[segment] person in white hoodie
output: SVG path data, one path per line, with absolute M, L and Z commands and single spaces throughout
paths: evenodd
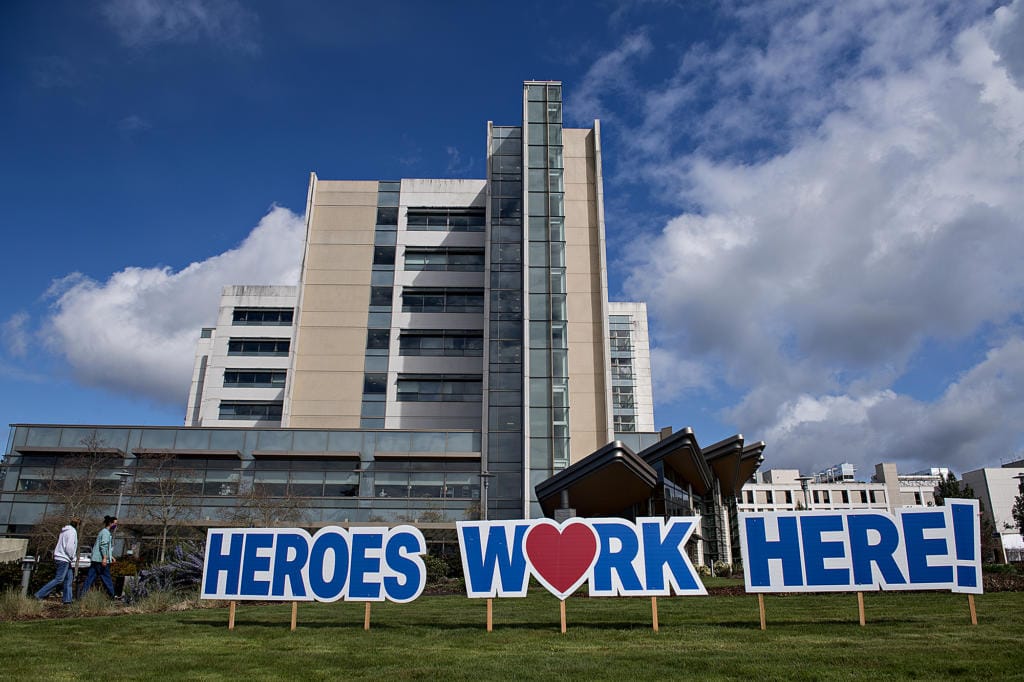
M 55 577 L 35 594 L 36 598 L 41 600 L 45 598 L 59 585 L 63 585 L 62 601 L 66 604 L 72 603 L 74 574 L 72 568 L 77 555 L 78 541 L 77 527 L 80 523 L 79 518 L 73 518 L 62 529 L 53 553 L 56 566 Z

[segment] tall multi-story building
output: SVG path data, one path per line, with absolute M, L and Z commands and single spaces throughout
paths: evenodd
M 642 304 L 608 304 L 600 124 L 581 129 L 563 127 L 561 83 L 533 81 L 524 83 L 521 120 L 511 125 L 487 124 L 485 178 L 454 180 L 339 181 L 310 176 L 301 278 L 297 286 L 230 286 L 224 290 L 216 326 L 201 330 L 184 427 L 16 425 L 7 451 L 12 465 L 0 502 L 0 526 L 21 530 L 55 506 L 44 492 L 61 478 L 64 459 L 99 441 L 113 468 L 104 480 L 128 482 L 122 490 L 128 520 L 138 498 L 130 484 L 142 458 L 169 454 L 186 474 L 196 523 L 216 519 L 254 485 L 273 495 L 299 494 L 310 501 L 305 519 L 311 524 L 464 517 L 515 518 L 540 515 L 534 486 L 614 440 L 616 430 L 638 436 L 654 432 L 646 312 Z
M 189 426 L 269 426 L 281 424 L 283 399 L 289 361 L 297 288 L 292 286 L 228 286 L 222 293 L 216 327 L 202 329 L 197 346 L 192 380 L 189 392 L 185 424 Z

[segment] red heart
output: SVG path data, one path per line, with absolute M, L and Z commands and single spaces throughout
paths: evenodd
M 568 522 L 561 527 L 552 521 L 544 520 L 531 527 L 525 539 L 525 551 L 534 573 L 540 582 L 562 600 L 574 591 L 586 578 L 597 557 L 597 540 L 594 531 L 582 522 Z

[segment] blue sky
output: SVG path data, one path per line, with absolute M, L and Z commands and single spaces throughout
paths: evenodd
M 613 298 L 647 300 L 654 334 L 657 425 L 693 426 L 704 444 L 737 432 L 768 442 L 766 466 L 816 470 L 846 459 L 868 477 L 876 461 L 896 461 L 905 470 L 948 465 L 958 472 L 1024 457 L 1024 268 L 1024 0 L 1007 3 L 869 2 L 378 3 L 113 0 L 106 2 L 5 3 L 0 10 L 0 195 L 5 242 L 0 321 L 0 423 L 181 423 L 197 328 L 213 323 L 219 287 L 234 283 L 279 283 L 296 276 L 309 171 L 323 178 L 483 177 L 485 122 L 518 123 L 522 79 L 562 79 L 568 125 L 602 119 L 610 280 Z

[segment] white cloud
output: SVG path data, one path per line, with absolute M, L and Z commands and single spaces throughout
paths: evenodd
M 238 247 L 175 271 L 165 267 L 128 267 L 99 282 L 75 272 L 54 282 L 47 294 L 53 301 L 52 312 L 41 331 L 50 350 L 65 358 L 78 381 L 84 384 L 146 397 L 165 404 L 184 406 L 199 329 L 214 324 L 222 286 L 237 284 L 297 284 L 305 229 L 303 219 L 285 208 L 273 207 Z
M 209 41 L 223 48 L 251 54 L 259 50 L 259 22 L 256 14 L 234 0 L 109 0 L 103 7 L 102 12 L 123 43 L 130 47 L 143 47 L 163 43 L 194 43 L 202 40 Z
M 828 6 L 754 5 L 738 11 L 739 33 L 719 46 L 693 46 L 668 84 L 642 85 L 644 52 L 625 43 L 595 65 L 593 74 L 609 73 L 644 93 L 643 111 L 634 116 L 585 82 L 581 99 L 594 115 L 616 117 L 629 153 L 618 175 L 634 175 L 686 209 L 658 233 L 636 241 L 627 259 L 631 269 L 625 295 L 648 302 L 660 347 L 672 347 L 674 356 L 702 364 L 746 396 L 723 413 L 750 437 L 769 439 L 769 465 L 825 466 L 846 457 L 862 467 L 881 460 L 966 465 L 996 462 L 1023 446 L 1019 401 L 999 410 L 990 397 L 1010 386 L 1024 396 L 1024 356 L 1012 331 L 999 340 L 984 335 L 1013 326 L 1024 311 L 1024 268 L 1020 267 L 1024 226 L 1024 94 L 1019 79 L 1022 0 L 985 16 L 977 8 L 920 3 L 840 3 Z M 897 393 L 893 387 L 928 339 L 951 343 L 971 339 L 996 350 L 930 404 Z M 967 366 L 930 368 L 951 383 Z M 1003 368 L 1000 380 L 984 381 L 979 377 L 996 364 Z M 994 410 L 981 416 L 972 405 L 987 404 Z
M 16 357 L 24 357 L 27 353 L 30 343 L 30 334 L 27 328 L 30 318 L 29 314 L 22 311 L 11 315 L 0 327 L 0 335 L 9 355 Z

